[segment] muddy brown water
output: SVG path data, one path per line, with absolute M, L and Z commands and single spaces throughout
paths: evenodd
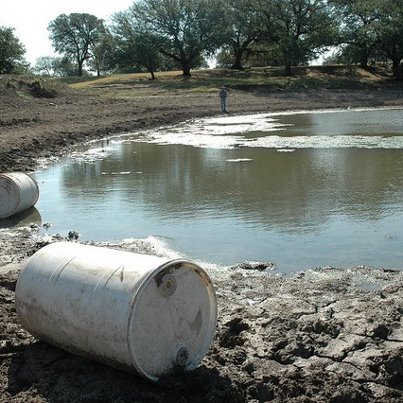
M 44 233 L 66 235 L 71 230 L 79 232 L 81 240 L 114 241 L 143 239 L 165 254 L 221 265 L 230 265 L 247 260 L 273 261 L 279 271 L 288 272 L 315 267 L 365 265 L 400 268 L 403 261 L 403 109 L 308 112 L 270 115 L 228 116 L 197 120 L 170 127 L 113 138 L 89 145 L 35 173 L 42 192 L 37 207 L 42 223 L 51 223 Z

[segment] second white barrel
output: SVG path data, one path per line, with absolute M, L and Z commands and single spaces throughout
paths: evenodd
M 215 333 L 217 309 L 215 293 L 208 275 L 198 266 L 186 260 L 168 260 L 164 258 L 66 242 L 60 242 L 46 246 L 34 254 L 25 265 L 19 276 L 16 287 L 16 309 L 22 325 L 34 336 L 71 352 L 90 357 L 117 367 L 136 372 L 149 379 L 154 380 L 178 367 L 190 370 L 197 367 L 207 352 Z
M 30 176 L 22 172 L 12 172 L 10 173 L 0 173 L 0 218 L 6 218 L 23 211 L 35 205 L 39 197 L 39 188 L 35 180 Z

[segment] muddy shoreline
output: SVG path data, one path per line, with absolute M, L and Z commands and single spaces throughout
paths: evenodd
M 136 376 L 70 354 L 34 339 L 20 326 L 14 307 L 14 289 L 19 270 L 28 257 L 46 243 L 38 235 L 38 229 L 34 224 L 10 229 L 0 228 L 0 395 L 0 402 L 214 402 L 402 402 L 403 395 L 403 271 L 368 267 L 316 269 L 285 278 L 274 271 L 261 271 L 250 265 L 228 269 L 219 273 L 209 272 L 215 286 L 218 299 L 219 320 L 215 340 L 200 367 L 191 373 L 167 377 L 159 384 L 152 384 Z M 197 117 L 217 115 L 218 98 L 211 94 L 114 100 L 68 92 L 55 99 L 32 99 L 22 98 L 4 89 L 0 91 L 0 169 L 4 171 L 19 170 L 30 171 L 36 168 L 38 159 L 65 154 L 74 144 L 110 135 L 146 129 Z M 403 106 L 402 90 L 390 88 L 370 91 L 339 91 L 311 90 L 297 93 L 279 92 L 264 94 L 230 91 L 229 110 L 234 114 L 291 110 L 309 110 L 330 108 Z
M 0 171 L 31 171 L 35 169 L 38 157 L 45 158 L 66 153 L 76 144 L 113 135 L 141 131 L 155 127 L 173 124 L 190 119 L 219 115 L 219 101 L 216 94 L 188 94 L 164 96 L 139 96 L 127 99 L 112 99 L 91 95 L 84 95 L 77 91 L 65 91 L 54 98 L 30 98 L 18 96 L 9 90 L 2 89 L 0 75 Z M 238 90 L 230 90 L 228 100 L 228 109 L 230 114 L 266 113 L 273 112 L 326 109 L 339 109 L 369 107 L 396 107 L 403 106 L 403 88 L 386 87 L 381 89 L 347 91 L 337 90 L 332 91 L 321 89 L 295 92 L 279 91 L 268 93 L 250 92 Z

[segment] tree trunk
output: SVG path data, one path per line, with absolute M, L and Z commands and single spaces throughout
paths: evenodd
M 151 69 L 148 70 L 151 76 L 151 80 L 153 80 L 153 82 L 156 78 L 153 70 Z
M 366 48 L 362 50 L 362 53 L 360 59 L 360 67 L 364 69 L 368 69 L 368 51 Z
M 79 60 L 77 60 L 78 66 L 78 76 L 81 77 L 83 72 L 83 61 Z
M 285 75 L 287 76 L 291 76 L 292 74 L 291 65 L 291 61 L 289 60 L 287 60 L 285 64 Z
M 191 67 L 187 64 L 185 65 L 183 65 L 182 68 L 183 72 L 182 76 L 185 78 L 190 78 L 191 76 L 191 72 L 190 74 Z
M 393 66 L 392 69 L 393 73 L 393 77 L 399 80 L 400 80 L 403 78 L 402 76 L 402 72 L 403 68 L 400 67 L 400 65 L 401 59 L 393 58 L 395 59 L 392 59 Z
M 368 59 L 366 57 L 362 57 L 360 61 L 360 67 L 363 69 L 368 69 Z
M 239 52 L 235 52 L 235 59 L 232 68 L 238 70 L 243 70 L 242 61 L 243 52 L 241 51 L 237 51 Z

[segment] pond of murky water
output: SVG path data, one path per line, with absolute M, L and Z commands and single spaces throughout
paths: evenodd
M 279 270 L 286 272 L 321 266 L 337 266 L 368 265 L 403 268 L 403 109 L 382 110 L 329 111 L 221 117 L 197 120 L 174 126 L 109 139 L 80 150 L 35 174 L 42 192 L 37 207 L 43 223 L 53 224 L 47 232 L 65 235 L 71 230 L 79 231 L 83 240 L 136 242 L 139 238 L 164 254 L 224 265 L 228 265 L 247 260 L 273 261 Z

